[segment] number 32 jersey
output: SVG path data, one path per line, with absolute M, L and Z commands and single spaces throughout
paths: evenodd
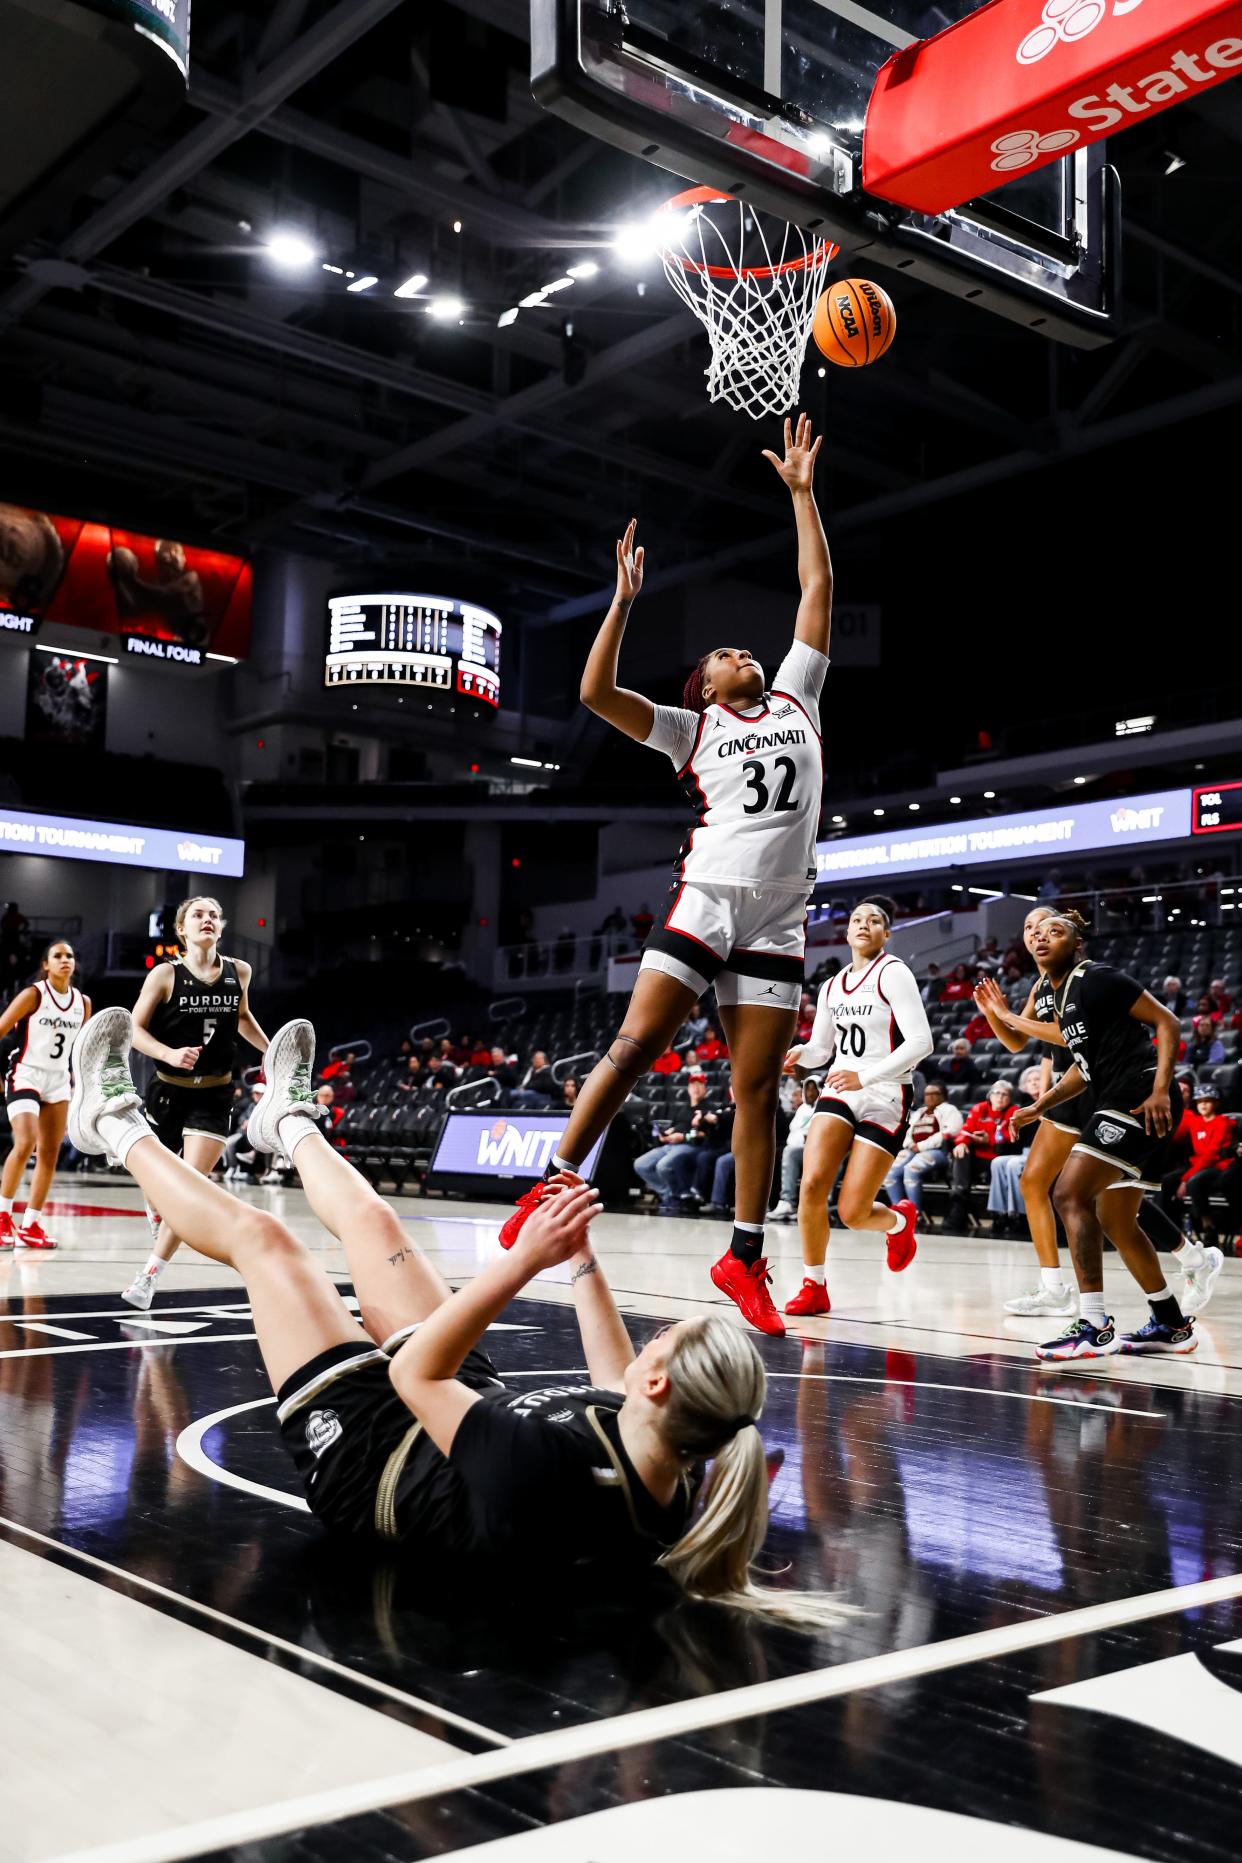
M 826 656 L 796 641 L 778 670 L 774 685 L 759 705 L 743 713 L 720 703 L 709 704 L 701 715 L 680 708 L 657 706 L 648 745 L 669 755 L 698 818 L 679 852 L 674 881 L 705 885 L 735 885 L 805 897 L 816 878 L 815 847 L 823 785 L 819 696 L 828 663 Z

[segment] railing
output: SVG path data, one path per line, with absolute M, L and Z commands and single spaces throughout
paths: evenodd
M 444 1097 L 446 1106 L 451 1108 L 461 1105 L 464 1110 L 478 1110 L 500 1103 L 503 1097 L 503 1090 L 494 1076 L 487 1076 L 477 1080 L 459 1083 L 446 1091 Z
M 577 1063 L 587 1063 L 591 1069 L 598 1063 L 600 1056 L 598 1051 L 592 1050 L 561 1057 L 552 1062 L 550 1071 L 556 1084 L 561 1085 L 565 1079 L 576 1073 Z
M 640 941 L 631 933 L 601 932 L 559 935 L 554 938 L 498 947 L 495 958 L 494 987 L 501 988 L 520 979 L 526 989 L 566 988 L 590 980 L 603 981 L 610 957 L 638 949 Z

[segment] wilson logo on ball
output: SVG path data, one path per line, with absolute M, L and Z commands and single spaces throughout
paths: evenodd
M 838 282 L 823 293 L 816 306 L 811 332 L 817 347 L 827 360 L 842 368 L 861 368 L 878 360 L 890 348 L 896 329 L 896 312 L 887 292 L 869 280 L 855 278 Z

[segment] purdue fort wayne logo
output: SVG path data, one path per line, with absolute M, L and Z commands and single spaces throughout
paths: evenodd
M 317 1459 L 342 1436 L 342 1425 L 336 1412 L 329 1409 L 312 1411 L 306 1423 L 306 1438 L 308 1446 Z
M 1096 1131 L 1098 1138 L 1105 1144 L 1113 1144 L 1117 1143 L 1126 1136 L 1126 1128 L 1110 1122 L 1103 1121 L 1098 1124 Z

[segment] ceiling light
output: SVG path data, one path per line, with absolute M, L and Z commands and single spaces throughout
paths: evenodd
M 659 240 L 652 222 L 628 223 L 619 227 L 612 242 L 612 249 L 624 264 L 642 264 L 649 260 L 658 249 Z
M 995 799 L 996 792 L 990 789 L 983 792 L 984 798 L 986 800 Z
M 266 251 L 276 264 L 294 269 L 303 268 L 315 262 L 318 256 L 316 249 L 306 237 L 297 231 L 289 229 L 275 232 L 265 242 Z
M 378 275 L 364 274 L 346 287 L 350 293 L 361 293 L 369 290 L 379 282 Z
M 98 661 L 113 665 L 119 665 L 119 658 L 107 655 L 45 645 L 36 645 L 35 650 L 41 652 L 71 661 L 80 661 L 85 660 Z
M 875 807 L 873 810 L 873 815 L 877 817 L 881 817 L 884 815 L 885 811 L 883 807 Z
M 1075 786 L 1084 786 L 1088 780 L 1086 776 L 1079 775 L 1074 777 L 1073 782 Z
M 587 260 L 568 268 L 568 275 L 575 280 L 589 279 L 597 275 L 599 271 L 599 264 L 593 260 Z
M 428 314 L 438 321 L 449 321 L 462 319 L 466 306 L 461 298 L 450 294 L 433 299 L 427 306 Z
M 962 799 L 959 795 L 951 795 L 948 801 L 952 804 L 957 805 L 961 803 Z
M 918 812 L 921 805 L 917 802 L 910 802 L 907 806 L 911 812 Z
M 459 219 L 455 219 L 452 224 L 452 229 L 455 234 L 460 234 L 462 230 L 462 221 Z
M 519 314 L 519 307 L 514 306 L 508 309 L 501 314 L 497 321 L 497 328 L 507 328 L 515 322 Z
M 340 276 L 345 276 L 344 269 L 332 263 L 324 262 L 321 269 L 328 273 Z
M 826 376 L 826 367 L 820 366 L 817 370 L 817 374 L 820 379 L 824 379 Z
M 832 819 L 833 825 L 845 825 L 845 818 L 840 815 L 833 815 Z
M 400 299 L 407 299 L 415 297 L 423 291 L 429 281 L 427 275 L 422 273 L 415 273 L 396 289 L 393 295 Z
M 988 898 L 1000 897 L 1003 896 L 1000 890 L 972 886 L 967 889 L 972 895 Z
M 1164 173 L 1167 178 L 1186 166 L 1185 160 L 1172 151 L 1165 151 L 1168 161 Z
M 544 286 L 542 291 L 549 296 L 571 286 L 575 282 L 572 276 L 567 274 Z
M 533 308 L 543 303 L 545 294 L 543 290 L 536 290 L 519 300 L 519 308 Z
M 532 759 L 519 756 L 510 756 L 510 764 L 526 767 L 538 769 L 543 767 L 542 760 Z
M 231 665 L 237 665 L 239 661 L 237 657 L 207 651 L 204 655 L 205 659 Z

